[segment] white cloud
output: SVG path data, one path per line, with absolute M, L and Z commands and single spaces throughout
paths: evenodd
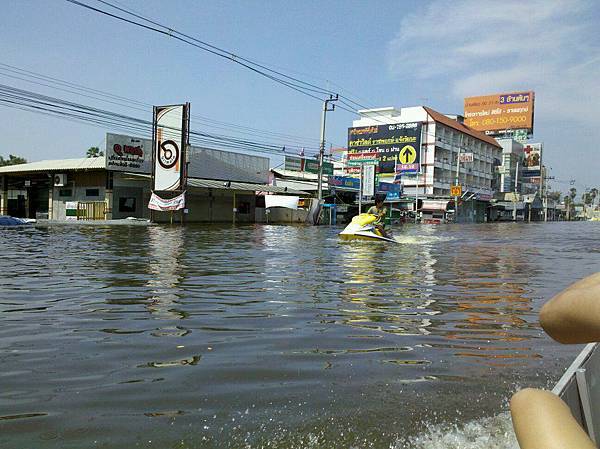
M 405 17 L 396 36 L 389 44 L 388 63 L 391 73 L 396 77 L 426 80 L 443 80 L 448 84 L 450 92 L 458 99 L 468 96 L 506 91 L 531 89 L 536 91 L 536 119 L 545 118 L 550 121 L 569 119 L 581 122 L 596 123 L 600 113 L 600 34 L 598 30 L 596 4 L 593 0 L 534 0 L 530 1 L 514 0 L 495 1 L 459 0 L 451 2 L 435 0 L 422 11 Z

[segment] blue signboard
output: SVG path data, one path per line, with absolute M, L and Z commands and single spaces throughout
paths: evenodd
M 357 190 L 358 191 L 360 187 L 360 181 L 358 178 L 338 176 L 329 176 L 328 181 L 329 185 L 333 187 Z
M 399 200 L 402 193 L 402 184 L 397 184 L 382 182 L 380 182 L 378 186 L 378 192 L 386 192 L 386 201 Z

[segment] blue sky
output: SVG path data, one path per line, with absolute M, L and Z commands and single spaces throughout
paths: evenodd
M 201 2 L 197 1 L 119 0 L 120 4 L 201 39 L 349 96 L 370 107 L 428 105 L 444 113 L 462 113 L 463 97 L 514 90 L 536 91 L 535 140 L 545 142 L 544 163 L 552 168 L 555 189 L 568 190 L 568 180 L 575 179 L 578 190 L 600 185 L 600 3 L 592 1 L 475 1 L 257 1 Z M 317 146 L 321 105 L 315 100 L 278 85 L 236 65 L 163 36 L 104 17 L 60 0 L 22 0 L 5 2 L 0 37 L 0 62 L 153 104 L 166 104 L 191 101 L 193 114 L 235 124 L 303 137 L 307 147 Z M 31 160 L 82 156 L 88 147 L 102 144 L 106 129 L 0 107 L 0 122 L 4 139 L 0 154 L 20 154 Z M 0 83 L 150 119 L 151 112 L 134 111 L 13 79 L 0 70 Z M 354 115 L 337 110 L 328 116 L 327 139 L 343 146 Z M 211 128 L 207 123 L 196 122 L 193 129 L 239 136 L 235 131 Z M 264 142 L 280 141 L 265 134 L 245 137 Z M 84 1 L 100 6 L 95 0 Z

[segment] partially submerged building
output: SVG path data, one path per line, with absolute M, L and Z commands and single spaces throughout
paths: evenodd
M 353 121 L 353 127 L 381 127 L 400 124 L 421 123 L 420 152 L 420 170 L 418 176 L 407 174 L 400 179 L 405 197 L 425 199 L 447 199 L 446 203 L 438 202 L 441 212 L 446 212 L 452 198 L 450 187 L 455 184 L 458 170 L 458 184 L 462 186 L 462 191 L 458 209 L 457 221 L 486 221 L 491 201 L 497 188 L 496 167 L 500 164 L 502 148 L 495 139 L 464 124 L 461 116 L 446 115 L 424 106 L 417 106 L 398 109 L 391 107 L 359 110 L 360 118 Z M 460 155 L 470 157 L 459 160 Z
M 151 175 L 151 140 L 116 134 L 107 134 L 105 157 L 42 161 L 10 166 L 0 167 L 0 215 L 11 215 L 17 217 L 58 220 L 75 219 L 89 219 L 150 218 L 150 211 L 147 207 L 152 192 Z M 264 220 L 264 195 L 275 194 L 306 196 L 305 191 L 269 185 L 269 159 L 264 157 L 192 146 L 188 153 L 188 177 L 185 220 L 192 222 L 254 222 Z M 155 212 L 154 218 L 158 221 L 169 221 L 169 212 Z

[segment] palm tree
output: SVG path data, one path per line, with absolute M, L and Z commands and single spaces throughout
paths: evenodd
M 91 158 L 100 157 L 104 156 L 104 153 L 97 147 L 90 147 L 87 151 L 86 156 L 88 157 L 86 158 Z
M 598 189 L 596 188 L 592 188 L 589 193 L 589 194 L 591 198 L 591 204 L 594 205 L 596 197 L 598 196 Z

